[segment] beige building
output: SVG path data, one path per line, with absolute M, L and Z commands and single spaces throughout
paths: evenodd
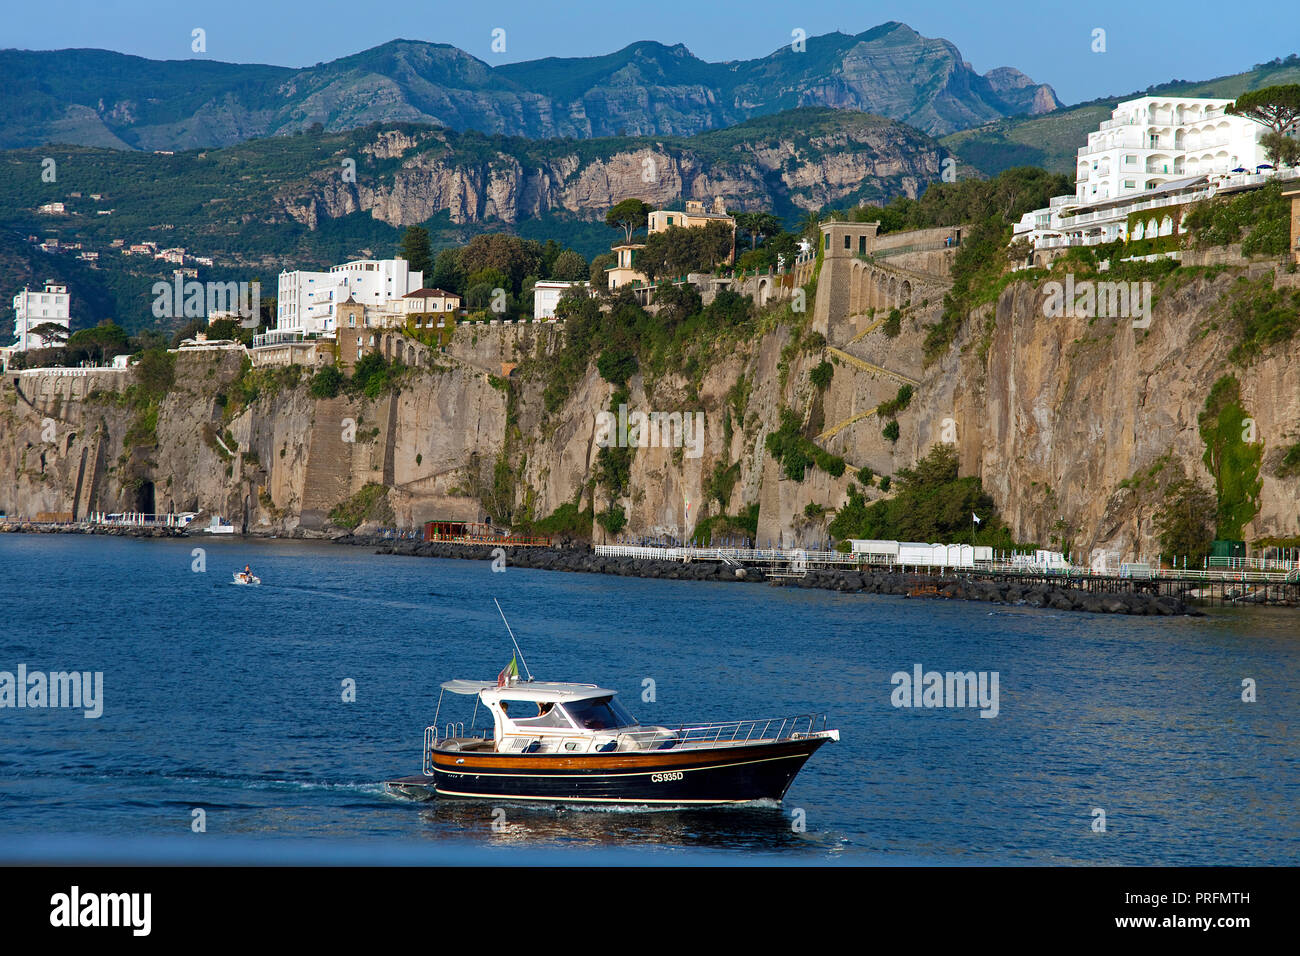
M 408 314 L 445 313 L 457 311 L 461 306 L 461 297 L 456 294 L 439 289 L 421 288 L 402 296 L 403 311 Z
M 735 218 L 726 214 L 723 200 L 719 197 L 714 201 L 713 211 L 707 211 L 704 202 L 699 200 L 686 200 L 684 211 L 665 209 L 655 210 L 649 214 L 648 233 L 653 234 L 665 231 L 670 227 L 701 228 L 712 222 L 722 222 L 730 226 L 734 236 Z
M 616 265 L 605 267 L 608 278 L 608 289 L 614 290 L 622 286 L 638 281 L 643 283 L 648 281 L 646 276 L 638 271 L 635 265 L 637 253 L 645 247 L 643 243 L 629 243 L 615 246 L 611 249 L 617 257 Z

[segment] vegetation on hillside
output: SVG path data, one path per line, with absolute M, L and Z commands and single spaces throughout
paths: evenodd
M 1198 419 L 1199 432 L 1206 446 L 1203 461 L 1214 479 L 1217 504 L 1216 534 L 1219 538 L 1242 539 L 1243 529 L 1258 513 L 1262 481 L 1259 476 L 1264 444 L 1255 440 L 1253 419 L 1249 418 L 1241 401 L 1240 384 L 1235 377 L 1228 375 L 1219 379 L 1212 388 Z
M 1192 479 L 1183 478 L 1170 483 L 1165 492 L 1165 498 L 1154 517 L 1162 553 L 1176 559 L 1184 558 L 1189 566 L 1199 566 L 1210 551 L 1215 535 L 1215 521 L 1216 505 L 1215 496 Z
M 853 538 L 979 544 L 1001 547 L 1013 547 L 1011 535 L 977 477 L 958 478 L 958 455 L 951 445 L 937 444 L 913 467 L 900 470 L 889 485 L 895 490 L 893 497 L 868 503 L 854 485 L 850 487 L 848 500 L 829 524 L 829 533 L 839 540 Z M 977 514 L 982 520 L 973 532 L 971 514 Z
M 834 477 L 840 477 L 847 467 L 843 458 L 831 454 L 818 446 L 803 434 L 802 423 L 797 413 L 788 408 L 782 408 L 780 415 L 780 423 L 778 428 L 768 434 L 765 440 L 765 449 L 781 466 L 783 475 L 788 479 L 798 482 L 803 482 L 807 469 L 814 465 Z
M 1240 242 L 1245 256 L 1277 256 L 1286 253 L 1290 240 L 1290 200 L 1283 197 L 1281 183 L 1273 182 L 1260 188 L 1200 202 L 1189 211 L 1182 224 L 1194 244 L 1200 246 L 1224 246 Z
M 353 495 L 346 499 L 330 511 L 329 519 L 332 524 L 350 531 L 354 530 L 365 521 L 377 522 L 382 525 L 391 525 L 396 518 L 387 498 L 388 489 L 384 485 L 376 483 L 368 483 Z

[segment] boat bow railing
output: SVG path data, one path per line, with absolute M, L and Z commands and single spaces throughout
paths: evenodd
M 625 732 L 618 735 L 620 743 L 631 742 L 637 745 L 636 749 L 665 749 L 692 746 L 734 744 L 802 739 L 827 731 L 825 713 L 695 724 L 683 724 L 669 728 L 661 727 Z
M 541 750 L 527 749 L 521 752 L 565 753 L 567 744 L 590 745 L 593 735 L 607 735 L 614 739 L 594 752 L 623 752 L 680 749 L 695 749 L 798 740 L 826 734 L 827 716 L 822 713 L 718 722 L 681 724 L 674 727 L 638 725 L 638 729 L 594 728 L 581 735 L 551 734 L 538 738 L 533 744 L 546 746 Z M 422 773 L 433 776 L 433 755 L 440 742 L 445 746 L 447 740 L 467 737 L 463 723 L 448 724 L 440 734 L 438 726 L 425 727 Z M 469 731 L 471 737 L 480 734 L 485 740 L 490 735 L 485 731 Z

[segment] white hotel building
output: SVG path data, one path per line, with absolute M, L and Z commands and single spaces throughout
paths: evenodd
M 62 326 L 67 330 L 70 326 L 70 296 L 66 286 L 46 282 L 43 291 L 35 292 L 25 288 L 13 298 L 15 317 L 14 335 L 17 340 L 12 351 L 19 352 L 48 347 L 58 342 L 48 342 L 40 336 L 32 333 L 30 329 L 45 323 L 54 323 Z
M 1182 219 L 1179 207 L 1222 192 L 1258 186 L 1275 174 L 1259 141 L 1267 128 L 1251 120 L 1225 113 L 1232 99 L 1166 97 L 1148 96 L 1120 103 L 1077 153 L 1075 195 L 1052 198 L 1049 207 L 1026 214 L 1015 228 L 1015 239 L 1029 239 L 1036 252 L 1078 245 L 1094 245 L 1122 238 L 1135 239 L 1177 234 Z M 1145 215 L 1135 219 L 1133 235 L 1129 236 L 1129 218 L 1140 211 Z M 1035 255 L 1034 264 L 1043 264 L 1045 256 Z M 1285 170 L 1283 176 L 1297 175 L 1295 170 Z
M 276 326 L 272 334 L 281 333 L 334 336 L 336 327 L 335 306 L 350 298 L 372 310 L 406 311 L 400 301 L 406 294 L 422 289 L 424 273 L 410 270 L 404 258 L 383 260 L 358 260 L 334 266 L 327 272 L 286 271 L 279 274 Z

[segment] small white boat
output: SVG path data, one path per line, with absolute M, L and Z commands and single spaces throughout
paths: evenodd
M 203 529 L 206 534 L 235 534 L 236 530 L 232 524 L 226 521 L 220 516 L 213 516 L 209 525 Z
M 261 583 L 261 579 L 254 575 L 241 572 L 233 572 L 233 583 L 237 585 L 248 586 L 259 586 Z

